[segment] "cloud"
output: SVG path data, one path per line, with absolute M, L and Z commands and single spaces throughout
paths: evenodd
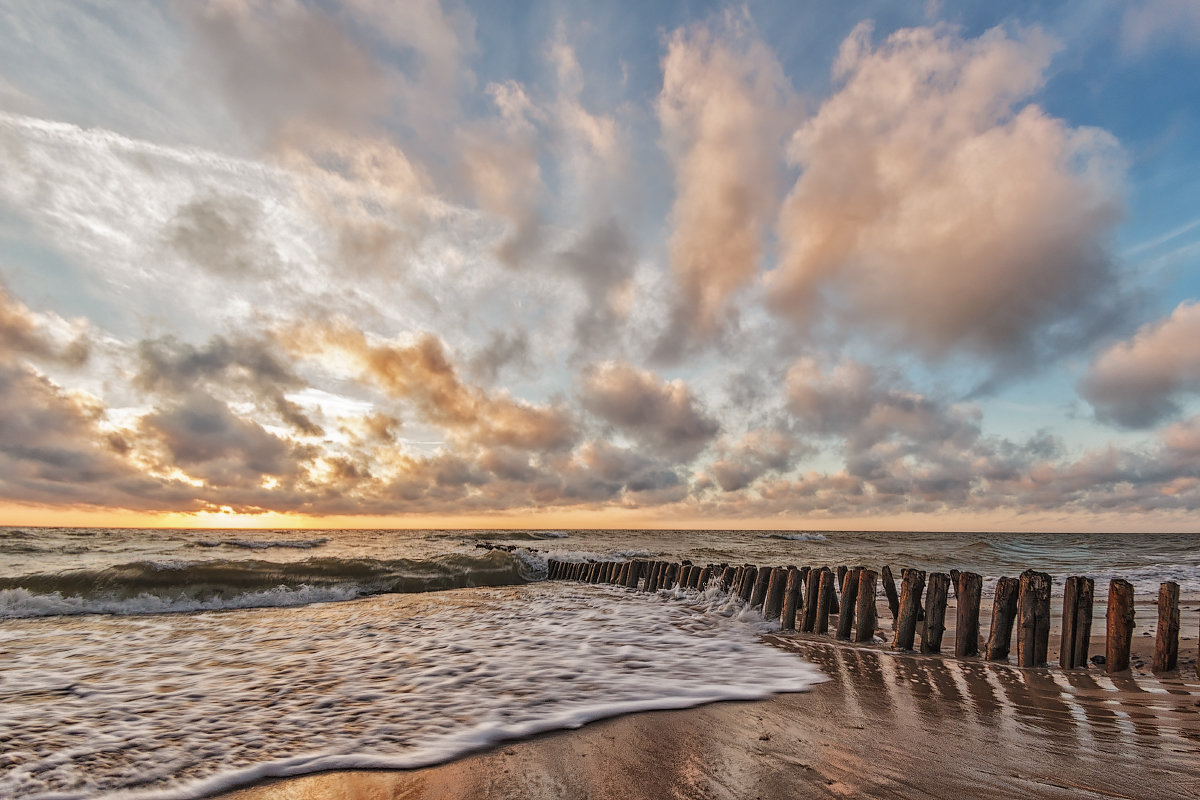
M 588 229 L 566 249 L 558 254 L 559 263 L 565 272 L 577 278 L 584 291 L 585 306 L 575 319 L 574 331 L 576 344 L 583 353 L 594 352 L 612 344 L 616 333 L 627 316 L 636 254 L 624 230 L 614 218 L 608 218 Z
M 87 360 L 90 348 L 86 333 L 77 325 L 72 325 L 57 317 L 38 314 L 10 295 L 5 287 L 0 283 L 0 363 L 11 361 L 17 356 L 28 356 L 77 367 Z
M 391 397 L 409 402 L 425 421 L 472 443 L 487 446 L 502 446 L 535 451 L 552 451 L 570 448 L 577 437 L 576 424 L 570 411 L 562 404 L 533 405 L 514 398 L 504 391 L 489 393 L 462 380 L 439 338 L 430 334 L 422 334 L 409 343 L 369 342 L 365 334 L 344 321 L 323 327 L 302 327 L 282 334 L 283 344 L 300 356 L 313 358 L 341 354 L 352 359 L 361 379 L 379 387 Z
M 167 243 L 183 258 L 202 269 L 210 271 L 221 277 L 236 279 L 252 279 L 259 276 L 278 274 L 283 265 L 274 246 L 260 235 L 263 213 L 262 205 L 253 198 L 245 196 L 207 196 L 194 199 L 179 208 L 166 233 Z
M 764 475 L 771 473 L 783 473 L 790 470 L 799 456 L 808 452 L 808 448 L 800 446 L 791 435 L 781 430 L 755 429 L 748 432 L 735 442 L 723 448 L 720 456 L 709 465 L 708 470 L 716 484 L 725 492 L 731 492 L 746 488 Z
M 1200 304 L 1184 301 L 1167 318 L 1144 326 L 1129 340 L 1115 344 L 1097 358 L 1079 384 L 1080 393 L 1092 404 L 1100 420 L 1132 428 L 1148 427 L 1180 412 L 1179 401 L 1184 394 L 1200 392 L 1200 352 L 1195 345 L 1200 339 Z
M 181 510 L 198 509 L 187 486 L 145 475 L 140 464 L 130 459 L 131 442 L 107 422 L 104 406 L 94 397 L 67 391 L 28 368 L 0 363 L 0 400 L 5 410 L 0 417 L 0 495 L 11 501 L 66 506 L 119 507 L 152 510 L 162 509 Z
M 932 360 L 963 351 L 1011 368 L 1079 345 L 1114 306 L 1117 284 L 1108 253 L 1108 237 L 1120 214 L 1121 155 L 1114 137 L 1099 129 L 1069 126 L 1025 100 L 1041 88 L 1057 42 L 1034 28 L 1011 37 L 997 28 L 976 39 L 964 39 L 948 27 L 899 30 L 872 48 L 870 24 L 860 24 L 842 45 L 834 70 L 837 90 L 794 135 L 788 154 L 802 171 L 779 215 L 780 263 L 766 278 L 770 308 L 806 327 L 830 320 L 842 331 L 869 331 L 887 346 L 912 349 Z
M 720 432 L 720 423 L 708 415 L 682 380 L 665 381 L 650 372 L 640 370 L 627 363 L 609 361 L 589 366 L 581 373 L 580 404 L 587 410 L 632 436 L 660 455 L 685 460 L 695 457 Z
M 777 207 L 779 160 L 793 96 L 786 77 L 770 48 L 759 39 L 745 13 L 728 12 L 717 25 L 696 25 L 673 32 L 662 64 L 663 84 L 656 106 L 666 152 L 674 168 L 676 197 L 671 216 L 670 259 L 680 294 L 674 312 L 674 319 L 661 347 L 667 357 L 690 339 L 710 339 L 726 320 L 732 295 L 755 278 L 763 253 L 763 235 Z
M 134 382 L 143 390 L 177 396 L 193 392 L 198 387 L 231 389 L 239 393 L 239 399 L 251 401 L 271 412 L 297 432 L 310 436 L 322 436 L 324 430 L 309 418 L 300 407 L 286 397 L 285 391 L 302 388 L 305 384 L 278 350 L 268 340 L 245 337 L 230 339 L 218 336 L 200 348 L 169 337 L 139 342 L 137 353 L 138 370 Z
M 388 75 L 367 49 L 355 41 L 338 21 L 318 8 L 302 2 L 268 3 L 251 0 L 218 0 L 214 2 L 180 4 L 184 17 L 198 35 L 199 52 L 219 81 L 228 100 L 244 124 L 271 146 L 309 126 L 360 130 L 382 117 L 389 106 Z
M 203 392 L 195 391 L 169 405 L 144 416 L 141 421 L 143 435 L 151 437 L 165 449 L 165 463 L 177 466 L 192 477 L 202 480 L 210 487 L 255 487 L 266 477 L 287 477 L 295 474 L 297 451 L 291 443 L 268 432 L 255 421 L 233 414 L 224 403 Z
M 543 113 L 533 102 L 522 85 L 514 81 L 489 84 L 487 91 L 499 115 L 479 122 L 461 134 L 460 160 L 464 182 L 472 188 L 476 199 L 485 210 L 506 219 L 511 225 L 495 251 L 501 261 L 511 267 L 522 267 L 536 252 L 542 241 L 541 219 L 538 206 L 543 186 L 541 167 L 538 158 L 538 139 L 537 122 Z
M 1121 26 L 1121 48 L 1127 53 L 1141 55 L 1156 45 L 1175 42 L 1193 46 L 1200 45 L 1200 5 L 1192 0 L 1136 0 L 1126 7 Z

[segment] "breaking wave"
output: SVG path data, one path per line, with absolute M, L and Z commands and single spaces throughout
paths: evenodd
M 544 562 L 518 553 L 491 551 L 479 554 L 445 554 L 424 560 L 406 559 L 386 560 L 316 557 L 288 564 L 262 560 L 138 561 L 101 569 L 83 569 L 0 578 L 0 619 L 81 614 L 145 614 L 295 605 L 353 599 L 367 595 L 422 592 L 479 586 L 501 586 L 525 583 L 544 576 Z

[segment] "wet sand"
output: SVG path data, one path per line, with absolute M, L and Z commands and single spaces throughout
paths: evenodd
M 586 798 L 607 799 L 857 797 L 882 798 L 1130 798 L 1158 800 L 1200 796 L 1200 682 L 1193 671 L 1157 678 L 1106 675 L 1101 671 L 1024 670 L 979 661 L 896 653 L 879 646 L 856 647 L 813 636 L 771 636 L 768 640 L 817 664 L 830 680 L 805 693 L 779 696 L 760 702 L 721 703 L 690 710 L 631 715 L 510 743 L 436 767 L 400 772 L 338 772 L 270 782 L 224 796 L 226 800 L 338 800 L 389 798 Z

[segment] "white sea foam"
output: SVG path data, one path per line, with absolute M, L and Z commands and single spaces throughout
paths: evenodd
M 58 592 L 39 594 L 21 588 L 0 590 L 0 620 L 69 615 L 95 614 L 138 615 L 258 608 L 287 607 L 354 599 L 374 592 L 353 583 L 327 587 L 302 586 L 297 588 L 279 587 L 267 590 L 246 592 L 227 597 L 217 596 L 201 599 L 183 594 L 141 593 L 133 597 L 64 595 Z
M 13 620 L 0 629 L 0 727 L 8 737 L 0 761 L 0 795 L 33 799 L 94 797 L 196 798 L 261 778 L 343 768 L 407 768 L 436 763 L 502 740 L 633 711 L 688 707 L 716 700 L 759 698 L 775 692 L 801 691 L 822 679 L 818 671 L 795 656 L 759 643 L 756 634 L 770 625 L 716 591 L 680 594 L 694 603 L 603 586 L 556 583 L 420 595 L 387 595 L 349 603 L 213 614 Z

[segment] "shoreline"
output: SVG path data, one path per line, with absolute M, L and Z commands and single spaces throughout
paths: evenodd
M 382 798 L 581 797 L 618 800 L 670 797 L 707 798 L 859 797 L 904 798 L 1112 797 L 1157 800 L 1195 795 L 1200 789 L 1200 681 L 1180 673 L 1160 679 L 1090 670 L 1022 669 L 1009 665 L 898 652 L 815 637 L 767 634 L 763 639 L 816 665 L 829 680 L 801 693 L 776 695 L 762 701 L 726 701 L 678 711 L 651 711 L 608 718 L 571 730 L 553 731 L 502 743 L 436 766 L 405 771 L 337 771 L 270 780 L 214 796 L 220 800 L 317 800 Z

